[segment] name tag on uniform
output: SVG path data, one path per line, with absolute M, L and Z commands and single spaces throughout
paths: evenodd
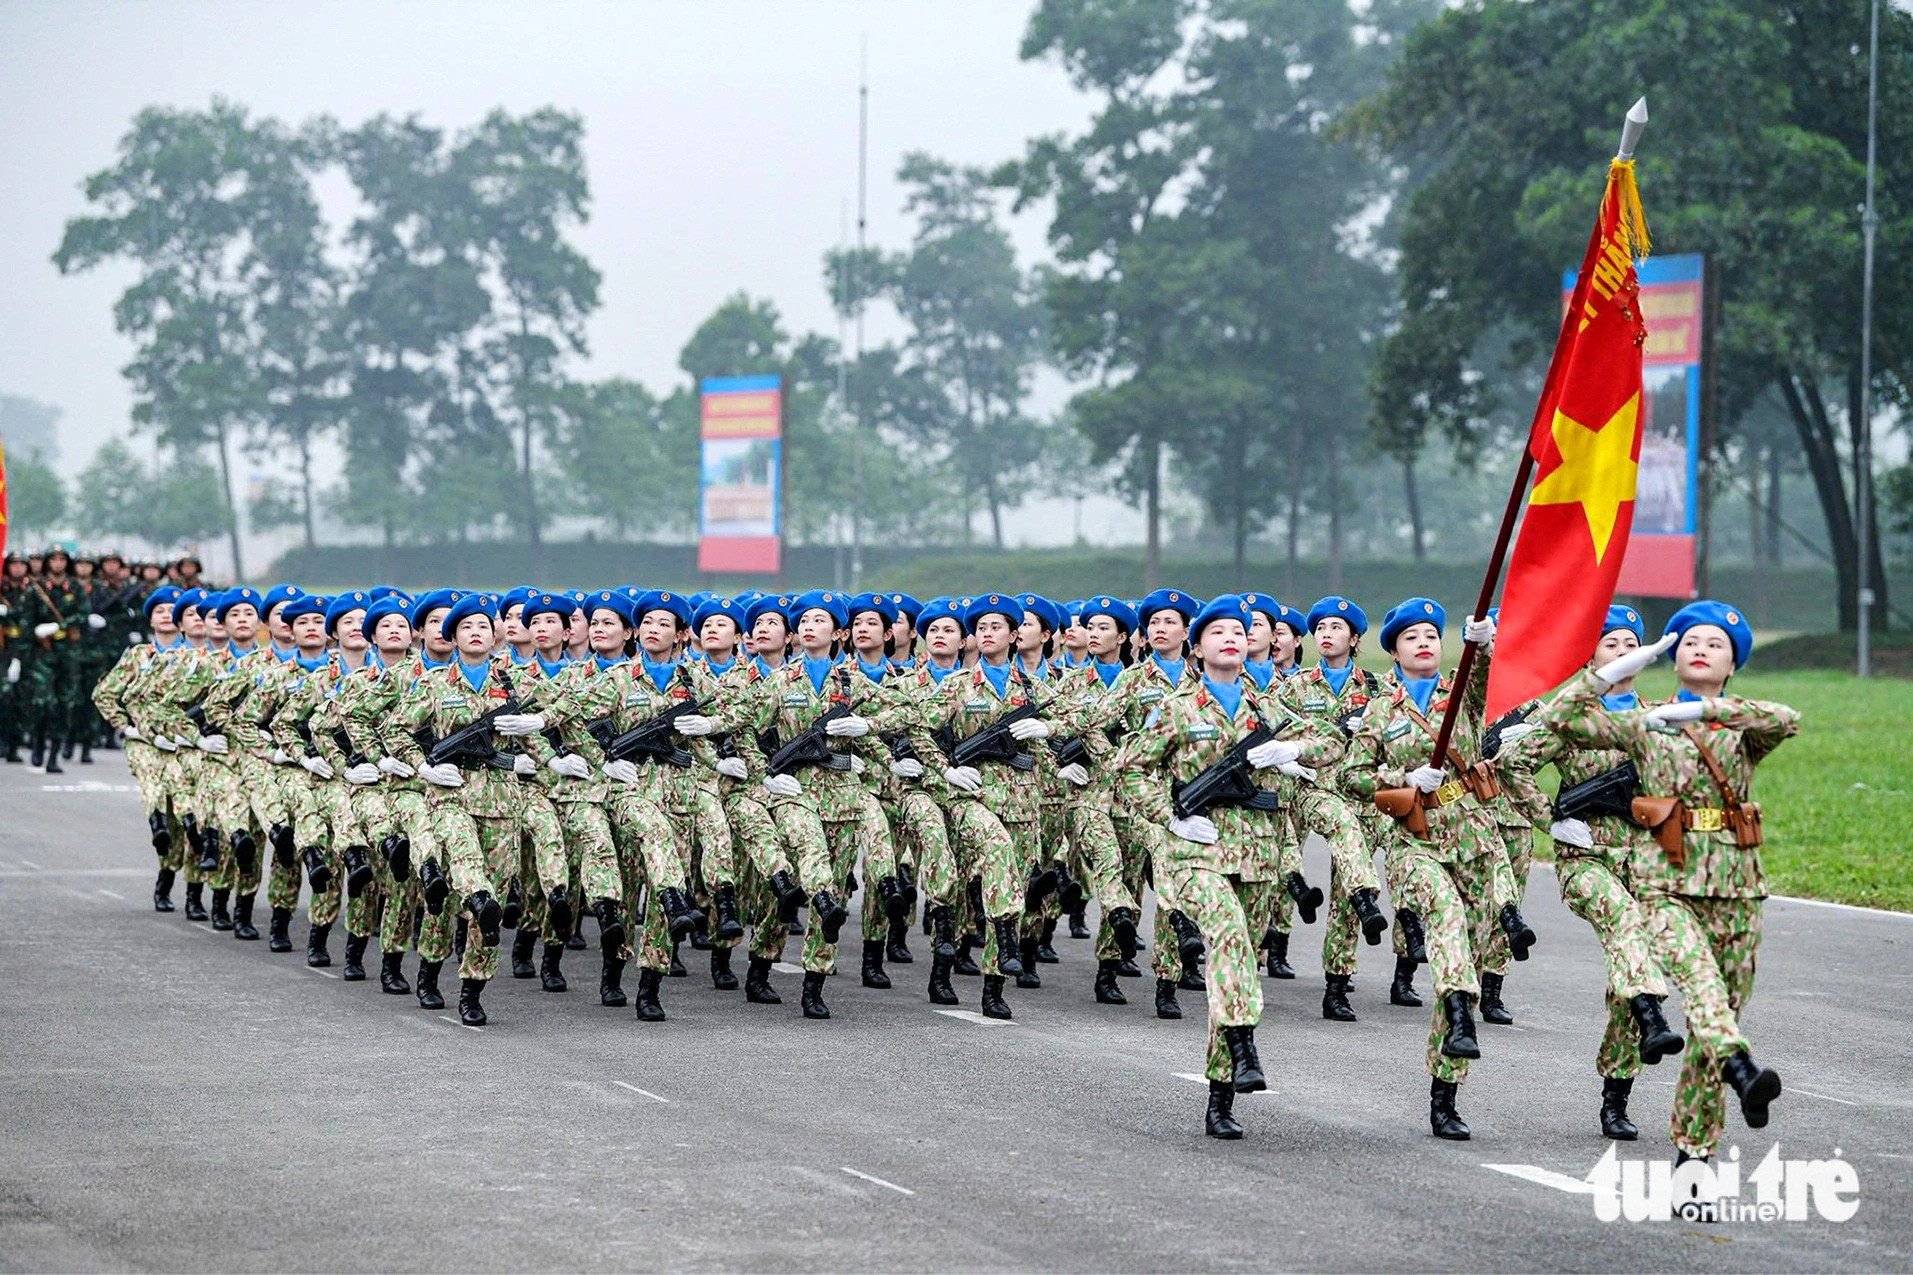
M 1215 725 L 1204 722 L 1200 722 L 1191 725 L 1186 729 L 1185 737 L 1192 741 L 1212 740 L 1218 737 L 1219 731 Z
M 468 701 L 463 695 L 446 695 L 441 697 L 440 702 L 441 708 L 468 707 Z
M 646 696 L 641 692 L 633 691 L 627 693 L 624 698 L 624 705 L 627 707 L 636 707 L 641 705 L 645 702 Z
M 964 700 L 963 711 L 975 713 L 987 712 L 989 708 L 988 701 L 980 697 L 973 697 Z
M 1318 711 L 1327 709 L 1328 704 L 1325 698 L 1318 696 L 1311 696 L 1303 699 L 1302 704 L 1305 709 Z
M 1406 733 L 1411 729 L 1412 723 L 1404 721 L 1398 721 L 1388 726 L 1384 732 L 1384 739 L 1392 740 Z
M 809 703 L 810 696 L 799 690 L 788 692 L 784 697 L 782 702 L 785 707 L 801 707 Z
M 1151 704 L 1161 701 L 1164 696 L 1163 690 L 1151 688 L 1138 693 L 1138 703 Z

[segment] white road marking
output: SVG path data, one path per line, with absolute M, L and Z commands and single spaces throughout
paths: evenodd
M 42 869 L 35 871 L 16 869 L 0 869 L 0 878 L 51 877 L 65 877 L 69 876 L 90 877 L 146 878 L 152 875 L 149 870 L 125 868 L 87 868 L 83 869 Z
M 803 975 L 806 971 L 800 966 L 793 965 L 782 961 L 773 962 L 772 970 L 778 973 Z
M 620 1080 L 613 1080 L 613 1084 L 664 1105 L 669 1105 L 669 1100 L 657 1094 Z
M 1771 897 L 1785 902 L 1817 907 L 1849 911 L 1875 917 L 1894 918 L 1904 920 L 1913 918 L 1913 914 L 1880 908 L 1876 908 L 1793 896 L 1777 895 Z
M 112 891 L 102 888 L 97 888 L 97 893 L 116 900 L 125 901 L 124 896 Z
M 934 1009 L 934 1013 L 979 1025 L 994 1026 L 1004 1026 L 1015 1025 L 1013 1021 L 989 1018 L 975 1011 L 959 1009 Z
M 1856 1101 L 1845 1099 L 1806 1090 L 1797 1087 L 1783 1088 L 1783 1094 L 1792 1094 L 1853 1106 L 1864 1105 Z
M 917 1192 L 872 1175 L 860 1171 L 849 1166 L 840 1166 L 841 1171 L 863 1180 L 889 1189 L 906 1196 L 914 1196 Z
M 308 967 L 311 972 L 330 978 L 337 979 L 339 975 L 329 970 L 320 968 Z
M 42 865 L 26 859 L 18 860 L 23 866 L 36 872 L 43 870 Z
M 1484 1168 L 1552 1188 L 1566 1193 L 1592 1195 L 1594 1190 L 1592 1184 L 1542 1167 L 1524 1164 L 1482 1164 Z
M 1207 1086 L 1209 1082 L 1207 1076 L 1201 1074 L 1176 1072 L 1171 1074 L 1176 1078 L 1200 1084 Z M 1264 1096 L 1274 1096 L 1275 1092 L 1272 1088 L 1247 1094 L 1237 1093 L 1236 1098 L 1250 1098 Z
M 42 792 L 67 792 L 88 793 L 111 792 L 138 792 L 137 785 L 114 784 L 101 782 L 85 781 L 74 783 L 43 784 L 39 787 Z
M 482 1028 L 467 1025 L 458 1019 L 444 1015 L 440 1015 L 441 1020 L 451 1024 L 452 1025 L 476 1032 L 482 1032 Z

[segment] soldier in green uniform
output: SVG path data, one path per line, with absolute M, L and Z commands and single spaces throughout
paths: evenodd
M 81 641 L 89 628 L 104 628 L 105 619 L 90 612 L 84 586 L 70 573 L 71 555 L 57 544 L 44 553 L 41 578 L 29 582 L 24 592 L 18 624 L 35 645 L 34 659 L 24 665 L 20 690 L 26 706 L 27 730 L 32 742 L 31 765 L 44 765 L 48 774 L 61 773 L 60 759 L 89 686 L 81 686 Z
M 93 686 L 92 699 L 110 729 L 124 733 L 127 765 L 140 791 L 142 806 L 146 810 L 151 843 L 160 860 L 153 896 L 155 911 L 173 912 L 171 890 L 182 862 L 185 840 L 172 811 L 173 794 L 163 752 L 135 723 L 133 715 L 139 703 L 135 690 L 151 670 L 185 642 L 172 618 L 181 591 L 175 586 L 167 585 L 153 591 L 144 602 L 141 626 L 150 638 L 145 644 L 129 647 L 111 669 Z
M 21 764 L 20 745 L 30 739 L 30 723 L 25 711 L 26 701 L 21 685 L 26 667 L 33 657 L 35 647 L 21 623 L 21 613 L 29 580 L 28 560 L 22 554 L 8 554 L 4 560 L 4 573 L 0 575 L 0 752 L 8 764 Z

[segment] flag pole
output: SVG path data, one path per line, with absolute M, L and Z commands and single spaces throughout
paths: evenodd
M 1484 616 L 1492 603 L 1535 464 L 1531 441 L 1526 441 L 1509 495 L 1483 582 L 1471 615 L 1477 617 Z M 1432 764 L 1440 768 L 1446 758 L 1461 707 L 1474 672 L 1477 648 L 1473 642 L 1464 642 L 1435 744 Z M 1614 158 L 1618 161 L 1631 160 L 1648 117 L 1644 95 L 1626 112 L 1620 145 Z M 1532 440 L 1541 413 L 1554 399 L 1555 382 L 1562 369 L 1562 359 L 1553 358 L 1526 439 Z M 1558 352 L 1577 313 L 1572 305 L 1565 311 L 1555 347 Z

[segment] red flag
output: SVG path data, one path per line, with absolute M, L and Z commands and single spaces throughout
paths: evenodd
M 4 554 L 7 538 L 8 525 L 7 514 L 7 504 L 4 447 L 0 445 L 0 554 Z
M 1599 637 L 1631 531 L 1641 439 L 1642 351 L 1647 332 L 1640 311 L 1634 255 L 1646 256 L 1647 239 L 1631 161 L 1612 161 L 1600 213 L 1587 246 L 1531 427 L 1528 445 L 1537 474 L 1507 571 L 1487 695 L 1488 720 L 1561 683 L 1588 659 Z

